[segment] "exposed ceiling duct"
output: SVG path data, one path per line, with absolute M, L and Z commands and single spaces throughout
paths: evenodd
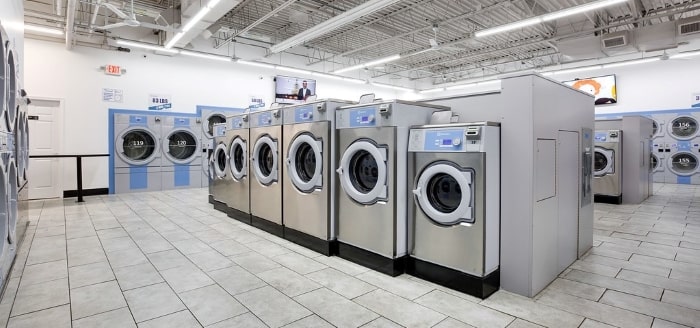
M 242 1 L 238 0 L 220 0 L 222 1 L 213 0 L 205 1 L 193 0 L 182 1 L 181 18 L 182 24 L 178 33 L 183 33 L 173 45 L 172 39 L 177 37 L 177 33 L 169 33 L 165 42 L 173 47 L 183 47 L 189 43 L 195 38 L 203 34 L 204 31 L 214 24 Z M 208 11 L 206 8 L 211 2 L 216 2 L 215 5 L 210 5 Z M 190 27 L 188 26 L 193 20 L 198 20 Z M 206 11 L 201 18 L 196 15 L 202 15 L 202 11 Z M 189 27 L 186 31 L 181 27 Z

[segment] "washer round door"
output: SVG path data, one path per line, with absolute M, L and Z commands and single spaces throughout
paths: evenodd
M 350 144 L 344 152 L 340 161 L 340 166 L 336 172 L 340 175 L 340 184 L 347 195 L 356 202 L 367 205 L 373 204 L 378 201 L 387 199 L 387 147 L 380 147 L 370 140 L 360 139 Z
M 219 143 L 215 149 L 213 155 L 212 160 L 214 172 L 216 178 L 221 179 L 225 178 L 226 174 L 227 167 L 227 163 L 229 159 L 229 155 L 227 153 L 227 147 L 225 143 Z
M 696 173 L 699 165 L 699 161 L 695 154 L 688 152 L 682 151 L 684 152 L 678 152 L 670 156 L 668 162 L 668 169 L 674 173 L 681 176 L 688 176 Z
M 473 186 L 474 170 L 461 168 L 451 163 L 445 162 L 438 162 L 430 165 L 422 171 L 418 178 L 414 191 L 415 199 L 424 214 L 435 223 L 442 226 L 449 226 L 464 222 L 469 223 L 474 223 L 475 217 L 473 204 L 474 200 Z
M 278 149 L 277 140 L 272 139 L 269 135 L 262 135 L 255 143 L 251 160 L 252 160 L 256 179 L 263 185 L 267 186 L 279 180 L 278 179 Z
M 688 140 L 694 138 L 698 133 L 699 127 L 698 122 L 695 118 L 688 116 L 679 116 L 672 120 L 669 124 L 669 132 L 675 139 L 682 140 Z
M 204 124 L 202 124 L 203 133 L 208 139 L 212 139 L 213 137 L 213 127 L 215 124 L 226 123 L 226 118 L 223 114 L 219 113 L 210 113 L 205 119 Z
M 14 131 L 15 125 L 15 121 L 17 117 L 17 111 L 18 107 L 17 100 L 18 91 L 17 78 L 17 69 L 13 50 L 7 50 L 7 73 L 6 77 L 7 81 L 7 102 L 5 120 L 6 127 L 10 132 Z
M 321 140 L 314 138 L 310 133 L 304 133 L 295 137 L 290 146 L 288 152 L 288 157 L 286 161 L 291 182 L 300 192 L 309 193 L 322 186 L 323 179 L 322 174 L 322 166 L 323 160 L 322 156 L 323 144 Z
M 18 178 L 17 173 L 17 169 L 15 164 L 11 159 L 8 165 L 8 172 L 7 177 L 9 182 L 9 189 L 7 209 L 7 217 L 8 227 L 7 236 L 8 242 L 14 244 L 16 241 L 16 226 L 18 218 L 18 187 L 16 183 Z
M 192 162 L 196 157 L 199 152 L 199 143 L 197 137 L 191 130 L 182 128 L 180 129 L 174 129 L 165 137 L 163 145 L 163 150 L 167 158 L 171 161 L 177 164 L 187 164 Z
M 656 172 L 660 167 L 660 162 L 658 156 L 652 153 L 651 156 L 650 160 L 650 164 L 652 172 Z
M 248 161 L 247 150 L 247 146 L 245 141 L 241 137 L 237 137 L 232 141 L 229 153 L 229 165 L 232 176 L 236 181 L 243 179 L 247 174 Z
M 614 151 L 600 147 L 595 147 L 594 156 L 594 176 L 599 177 L 608 174 L 614 173 Z
M 156 159 L 159 142 L 154 133 L 149 129 L 141 127 L 134 127 L 126 130 L 119 135 L 116 142 L 117 153 L 118 153 L 122 160 L 132 165 L 145 165 Z
M 8 190 L 8 185 L 9 185 L 6 172 L 6 165 L 9 165 L 7 157 L 3 155 L 2 159 L 2 164 L 0 167 L 0 222 L 3 224 L 0 224 L 0 236 L 3 236 L 5 238 L 9 238 L 8 234 L 8 230 L 9 226 L 7 223 L 9 219 L 9 213 L 8 209 L 10 202 Z M 0 246 L 0 254 L 4 254 L 5 250 L 5 243 L 1 241 Z
M 5 80 L 7 66 L 6 65 L 6 60 L 5 56 L 6 54 L 5 47 L 5 43 L 7 36 L 1 25 L 0 28 L 0 112 L 0 119 L 6 115 L 7 105 L 6 99 L 7 93 L 6 78 Z

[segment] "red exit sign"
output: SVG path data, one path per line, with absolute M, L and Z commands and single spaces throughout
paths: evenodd
M 120 66 L 116 65 L 106 65 L 105 68 L 105 73 L 109 75 L 117 75 L 117 76 L 122 74 L 122 70 Z

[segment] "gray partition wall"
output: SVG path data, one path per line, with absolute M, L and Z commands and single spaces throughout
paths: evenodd
M 653 120 L 647 117 L 634 115 L 636 116 L 624 116 L 620 119 L 600 120 L 595 120 L 595 130 L 622 130 L 622 204 L 639 204 L 653 194 L 653 173 L 651 164 L 652 150 Z
M 504 78 L 501 83 L 501 90 L 497 92 L 429 99 L 424 102 L 448 106 L 459 115 L 459 122 L 490 121 L 501 122 L 501 257 L 500 270 L 501 287 L 506 290 L 530 297 L 534 296 L 551 282 L 567 267 L 592 246 L 593 236 L 593 206 L 591 190 L 594 113 L 594 97 L 536 74 L 526 74 Z

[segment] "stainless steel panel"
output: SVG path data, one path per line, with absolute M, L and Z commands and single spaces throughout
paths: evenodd
M 254 179 L 254 174 L 249 167 L 245 176 L 239 180 L 234 180 L 229 167 L 227 174 L 228 179 L 225 184 L 226 190 L 223 201 L 229 207 L 245 213 L 250 213 L 250 178 Z M 226 132 L 227 140 L 227 146 L 230 152 L 233 141 L 239 136 L 246 144 L 246 148 L 248 151 L 246 159 L 249 166 L 250 164 L 249 151 L 251 147 L 249 140 L 249 130 L 246 129 L 242 130 L 229 130 Z
M 303 132 L 309 132 L 315 138 L 320 138 L 323 145 L 321 162 L 323 179 L 322 186 L 309 193 L 299 191 L 291 181 L 289 170 L 293 169 L 285 166 L 282 174 L 284 202 L 283 206 L 284 220 L 284 226 L 325 240 L 332 240 L 335 235 L 331 230 L 330 220 L 332 219 L 330 202 L 331 198 L 331 186 L 330 179 L 335 179 L 335 173 L 330 161 L 331 151 L 330 121 L 299 124 L 283 125 L 283 134 L 285 138 L 285 143 L 282 148 L 282 162 L 286 164 L 286 159 L 289 155 L 289 148 L 295 136 Z
M 396 158 L 396 144 L 397 132 L 395 127 L 383 127 L 381 128 L 362 128 L 337 130 L 339 142 L 337 156 L 337 160 L 342 156 L 345 149 L 356 140 L 364 138 L 380 142 L 385 141 L 388 147 L 387 168 L 388 201 L 384 202 L 379 202 L 372 205 L 362 205 L 351 199 L 342 189 L 337 181 L 338 190 L 337 197 L 338 236 L 339 241 L 380 254 L 386 257 L 396 258 L 396 184 L 397 178 L 404 179 L 396 176 L 396 160 L 405 160 Z
M 410 189 L 415 189 L 418 177 L 418 173 L 435 161 L 440 160 L 450 161 L 464 168 L 472 168 L 474 171 L 472 196 L 474 197 L 475 221 L 471 226 L 461 225 L 456 225 L 448 227 L 437 225 L 421 210 L 412 194 L 410 194 L 415 220 L 409 221 L 409 230 L 413 230 L 414 234 L 409 234 L 409 246 L 411 256 L 478 276 L 485 276 L 485 260 L 484 256 L 485 242 L 484 238 L 485 234 L 485 173 L 487 169 L 485 163 L 485 153 L 412 153 L 410 165 L 415 167 L 417 171 L 409 171 L 409 177 L 413 178 Z M 414 240 L 410 239 L 412 235 L 416 235 Z
M 282 182 L 280 179 L 267 186 L 260 183 L 255 176 L 253 167 L 254 163 L 250 159 L 253 153 L 253 147 L 256 141 L 261 137 L 266 134 L 277 141 L 277 150 L 278 154 L 277 161 L 277 167 L 281 174 L 284 170 L 281 161 L 280 149 L 283 145 L 282 134 L 282 126 L 278 125 L 276 126 L 262 127 L 250 129 L 249 155 L 250 187 L 250 204 L 251 214 L 258 217 L 272 222 L 281 225 L 283 224 L 282 217 Z M 281 177 L 280 173 L 277 177 Z

